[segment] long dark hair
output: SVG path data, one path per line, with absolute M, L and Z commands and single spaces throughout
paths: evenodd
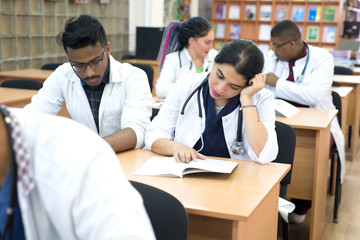
M 168 54 L 175 51 L 182 50 L 183 48 L 188 46 L 188 42 L 189 38 L 193 37 L 194 38 L 198 38 L 206 36 L 211 30 L 211 24 L 205 19 L 201 17 L 192 17 L 183 22 L 177 21 L 171 21 L 164 31 L 162 39 L 160 48 L 157 59 L 159 62 L 159 71 L 161 71 L 165 57 Z

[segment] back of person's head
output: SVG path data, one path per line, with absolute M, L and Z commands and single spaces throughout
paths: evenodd
M 276 37 L 282 39 L 291 39 L 289 38 L 296 40 L 300 38 L 301 36 L 300 30 L 299 29 L 297 25 L 293 22 L 289 20 L 285 20 L 281 22 L 274 26 L 271 31 L 271 37 Z
M 78 49 L 86 47 L 90 45 L 96 45 L 97 42 L 100 42 L 101 46 L 105 47 L 107 43 L 107 39 L 105 31 L 103 27 L 99 21 L 95 18 L 90 15 L 83 14 L 77 17 L 71 18 L 67 20 L 65 25 L 64 30 L 57 35 L 57 40 L 58 44 L 63 46 L 66 53 L 67 51 L 67 47 L 74 49 Z
M 255 75 L 262 72 L 264 64 L 264 57 L 262 52 L 253 42 L 249 40 L 239 39 L 240 40 L 235 40 L 226 44 L 215 58 L 214 61 L 219 64 L 227 64 L 233 66 L 236 72 L 241 75 L 248 80 L 252 79 Z
M 159 52 L 157 59 L 159 62 L 159 70 L 161 70 L 166 54 L 176 51 L 181 50 L 185 47 L 187 47 L 189 38 L 193 37 L 194 38 L 198 38 L 206 36 L 211 30 L 211 24 L 205 19 L 201 17 L 192 17 L 183 22 L 177 21 L 171 21 L 164 31 Z

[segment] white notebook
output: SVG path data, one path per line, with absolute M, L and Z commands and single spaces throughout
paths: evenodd
M 189 163 L 177 163 L 174 157 L 152 157 L 144 163 L 141 167 L 134 172 L 134 174 L 139 175 L 161 176 L 178 177 L 182 178 L 184 175 L 192 173 L 204 172 L 227 173 L 231 173 L 238 164 L 237 162 L 218 160 L 208 158 L 205 160 L 192 161 Z
M 275 111 L 277 116 L 282 116 L 288 118 L 294 115 L 300 111 L 298 108 L 287 102 L 283 100 L 279 99 L 275 99 Z

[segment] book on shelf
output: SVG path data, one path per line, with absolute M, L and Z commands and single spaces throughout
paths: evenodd
M 315 42 L 319 41 L 319 27 L 317 26 L 308 26 L 307 29 L 306 40 L 310 42 Z
M 258 48 L 262 51 L 264 55 L 267 55 L 267 53 L 270 49 L 268 44 L 258 44 Z
M 336 27 L 334 26 L 324 26 L 323 29 L 322 37 L 322 41 L 328 43 L 333 43 L 335 42 L 336 32 Z
M 225 38 L 225 24 L 221 23 L 217 23 L 219 24 L 216 24 L 215 31 L 215 38 Z
M 269 21 L 271 20 L 272 6 L 270 5 L 261 5 L 260 8 L 260 20 L 263 21 Z
M 214 48 L 219 51 L 222 49 L 225 44 L 225 42 L 223 41 L 215 41 L 214 44 Z
M 321 11 L 321 7 L 319 6 L 310 6 L 308 12 L 308 21 L 311 22 L 318 22 L 320 21 Z
M 259 40 L 262 40 L 269 41 L 271 36 L 270 31 L 271 33 L 271 25 L 261 24 L 259 28 Z
M 240 19 L 240 6 L 238 5 L 231 5 L 229 9 L 229 11 L 228 18 L 231 19 Z
M 289 6 L 285 5 L 278 5 L 276 11 L 276 15 L 275 17 L 276 21 L 282 21 L 286 19 L 288 19 Z
M 294 6 L 293 9 L 292 20 L 295 21 L 304 21 L 304 19 L 305 7 L 303 6 Z
M 241 26 L 238 24 L 233 24 L 230 26 L 229 35 L 229 39 L 235 40 L 233 39 L 238 39 L 240 38 L 240 34 Z
M 226 5 L 224 4 L 218 4 L 216 7 L 215 18 L 218 19 L 225 19 L 226 11 Z
M 329 22 L 333 22 L 335 21 L 336 13 L 337 8 L 334 6 L 325 6 L 324 8 L 324 12 L 323 21 Z
M 254 20 L 256 17 L 256 5 L 246 5 L 245 7 L 245 11 L 244 18 L 247 20 Z
M 238 164 L 237 162 L 221 160 L 217 160 L 209 158 L 204 160 L 192 161 L 189 163 L 177 163 L 174 157 L 151 157 L 141 166 L 133 174 L 140 175 L 157 176 L 178 177 L 182 178 L 183 176 L 187 174 L 204 172 L 223 173 L 231 173 Z

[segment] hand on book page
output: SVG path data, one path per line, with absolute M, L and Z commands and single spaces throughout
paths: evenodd
M 231 173 L 238 163 L 236 162 L 220 160 L 210 159 L 208 158 L 204 160 L 192 161 L 189 163 L 177 163 L 174 157 L 152 157 L 144 163 L 141 167 L 134 172 L 134 174 L 139 175 L 161 176 L 178 177 L 182 177 L 186 174 L 201 172 L 229 173 Z
M 294 115 L 300 111 L 298 108 L 287 102 L 283 100 L 279 99 L 275 99 L 275 111 L 277 116 L 282 116 L 288 118 Z

